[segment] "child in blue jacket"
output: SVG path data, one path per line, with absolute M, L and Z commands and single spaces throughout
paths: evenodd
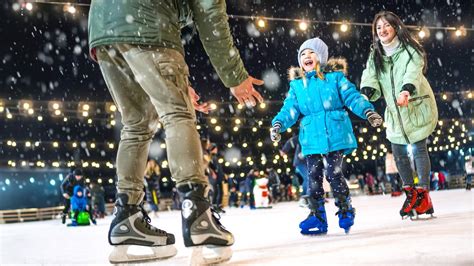
M 82 186 L 78 185 L 77 184 L 74 188 L 74 193 L 72 197 L 71 198 L 71 209 L 74 213 L 71 226 L 77 226 L 78 224 L 77 219 L 80 212 L 83 212 L 88 211 L 90 216 L 89 216 L 93 224 L 97 224 L 91 212 L 91 208 L 88 205 L 86 197 L 84 195 L 84 190 Z
M 306 219 L 300 223 L 301 234 L 323 234 L 327 232 L 327 222 L 324 204 L 323 171 L 327 170 L 327 179 L 331 186 L 335 199 L 335 203 L 338 208 L 339 226 L 344 229 L 347 233 L 354 222 L 355 210 L 351 205 L 350 193 L 342 172 L 342 164 L 344 155 L 352 152 L 357 146 L 350 119 L 345 107 L 363 119 L 367 119 L 372 126 L 376 127 L 381 125 L 383 121 L 381 116 L 374 111 L 373 105 L 362 96 L 353 84 L 346 79 L 344 72 L 346 67 L 345 59 L 328 59 L 328 47 L 320 38 L 313 38 L 304 42 L 299 49 L 298 56 L 299 68 L 291 68 L 289 72 L 290 86 L 288 94 L 280 111 L 272 121 L 271 137 L 272 141 L 280 141 L 280 133 L 285 131 L 292 126 L 301 118 L 299 133 L 299 138 L 303 154 L 306 158 L 309 178 L 309 205 L 310 213 Z

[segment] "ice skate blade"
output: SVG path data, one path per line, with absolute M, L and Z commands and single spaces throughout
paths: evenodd
M 142 262 L 147 261 L 165 259 L 175 256 L 177 254 L 177 250 L 174 245 L 158 246 L 152 246 L 148 247 L 153 251 L 153 254 L 144 254 L 142 255 L 128 254 L 128 250 L 131 245 L 116 245 L 113 250 L 109 256 L 109 260 L 111 264 L 126 263 Z
M 192 266 L 213 265 L 225 262 L 230 260 L 233 254 L 232 249 L 228 246 L 220 246 L 209 245 L 205 246 L 199 246 L 193 247 L 193 251 L 190 258 L 190 265 Z
M 305 236 L 320 236 L 327 235 L 327 230 L 326 232 L 318 231 L 301 231 L 300 233 Z
M 426 217 L 421 217 L 418 215 L 414 217 L 410 217 L 411 221 L 422 221 L 431 220 L 437 218 L 437 217 L 432 214 L 430 216 Z

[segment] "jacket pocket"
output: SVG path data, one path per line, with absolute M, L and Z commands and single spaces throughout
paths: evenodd
M 423 126 L 430 123 L 431 121 L 431 116 L 432 112 L 431 107 L 429 103 L 429 95 L 425 95 L 425 96 L 416 97 L 411 99 L 410 100 L 408 107 L 408 112 L 409 118 L 412 124 L 418 127 Z
M 311 120 L 309 117 L 307 119 L 303 119 L 300 124 L 300 131 L 299 140 L 301 145 L 308 145 L 310 136 L 309 136 Z
M 330 122 L 328 126 L 330 129 L 330 137 L 332 141 L 342 139 L 348 132 L 352 131 L 348 128 L 351 126 L 347 124 L 346 118 L 347 114 L 343 111 L 333 111 L 328 113 L 328 115 L 330 119 Z

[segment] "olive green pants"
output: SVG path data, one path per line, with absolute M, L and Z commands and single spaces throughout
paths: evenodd
M 144 174 L 151 141 L 157 130 L 159 120 L 165 129 L 167 153 L 171 173 L 178 186 L 188 182 L 193 183 L 208 184 L 202 165 L 203 157 L 196 125 L 195 111 L 188 95 L 188 81 L 189 71 L 182 54 L 175 50 L 167 48 L 142 46 L 126 44 L 117 44 L 110 46 L 102 46 L 97 49 L 97 57 L 100 67 L 110 93 L 121 114 L 123 127 L 121 131 L 121 138 L 118 148 L 116 163 L 118 180 L 117 189 L 119 193 L 126 193 L 129 198 L 129 204 L 136 204 L 141 202 L 143 197 Z

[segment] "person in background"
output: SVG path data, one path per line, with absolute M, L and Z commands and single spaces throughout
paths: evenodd
M 267 168 L 266 170 L 268 177 L 268 187 L 270 191 L 270 195 L 272 200 L 271 203 L 274 204 L 283 199 L 281 198 L 286 194 L 284 186 L 283 189 L 282 187 L 283 193 L 280 189 L 281 182 L 279 174 L 277 173 L 275 169 L 271 168 Z
M 90 187 L 91 200 L 93 208 L 97 210 L 96 216 L 102 218 L 104 218 L 105 214 L 105 191 L 102 185 L 97 183 L 95 180 L 91 182 Z
M 438 174 L 438 189 L 441 190 L 447 189 L 446 181 L 446 177 L 444 173 L 441 171 L 439 171 Z
M 295 168 L 295 172 L 301 176 L 303 180 L 302 184 L 302 191 L 299 203 L 299 207 L 308 207 L 308 201 L 307 199 L 308 195 L 308 171 L 305 157 L 302 154 L 301 150 L 301 146 L 299 142 L 299 138 L 297 134 L 295 134 L 285 143 L 280 151 L 281 156 L 286 155 L 292 150 L 294 151 L 293 162 L 293 167 Z
M 374 192 L 375 183 L 375 179 L 373 175 L 369 172 L 368 171 L 365 175 L 365 182 L 368 188 L 368 191 L 369 195 L 373 195 L 375 191 Z
M 76 169 L 66 176 L 66 177 L 61 184 L 61 189 L 62 195 L 64 199 L 64 208 L 62 212 L 62 223 L 65 224 L 67 216 L 69 212 L 71 204 L 70 200 L 73 194 L 74 187 L 77 185 L 84 187 L 85 185 L 83 178 L 82 170 L 80 168 L 76 168 Z
M 251 209 L 255 209 L 255 204 L 253 192 L 253 187 L 255 183 L 255 179 L 259 176 L 259 171 L 256 169 L 251 169 L 244 179 L 240 179 L 239 184 L 239 191 L 241 195 L 240 204 L 240 208 L 242 208 L 246 205 L 248 204 L 250 208 Z
M 364 175 L 360 174 L 357 174 L 357 177 L 356 177 L 358 181 L 359 187 L 362 193 L 365 193 L 365 184 L 366 186 L 365 182 Z
M 379 193 L 379 191 L 383 194 L 385 194 L 386 190 L 385 189 L 385 179 L 384 172 L 381 166 L 378 166 L 376 172 L 376 183 L 377 189 L 376 189 Z
M 212 177 L 212 181 L 213 191 L 214 194 L 212 198 L 212 203 L 216 212 L 221 213 L 226 213 L 222 208 L 223 190 L 223 182 L 225 178 L 225 174 L 221 164 L 218 161 L 218 148 L 216 144 L 212 143 L 209 150 L 211 158 L 209 164 L 210 172 Z
M 156 161 L 151 158 L 147 163 L 144 175 L 145 179 L 146 193 L 145 199 L 148 204 L 155 217 L 158 217 L 159 205 L 159 194 L 160 196 L 159 182 L 161 173 L 160 168 Z
M 465 165 L 466 183 L 466 190 L 471 190 L 472 182 L 472 177 L 474 174 L 474 157 L 469 155 L 465 161 Z
M 391 151 L 388 151 L 385 158 L 385 173 L 391 184 L 391 190 L 392 188 L 391 196 L 394 197 L 400 196 L 402 193 L 402 180 L 400 179 L 393 154 Z
M 81 212 L 86 212 L 86 210 L 89 214 L 89 218 L 94 225 L 96 225 L 97 224 L 92 212 L 92 209 L 88 204 L 85 193 L 85 188 L 84 187 L 80 185 L 76 185 L 73 190 L 73 193 L 71 199 L 71 210 L 73 213 L 72 222 L 69 226 L 78 226 L 78 216 L 79 216 Z

